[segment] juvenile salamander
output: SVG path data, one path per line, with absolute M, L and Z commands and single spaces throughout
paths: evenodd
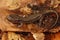
M 37 13 L 36 12 L 36 11 L 30 15 L 27 16 L 29 17 L 24 17 L 20 16 L 17 14 L 11 14 L 7 16 L 7 18 L 10 22 L 15 23 L 22 23 L 20 22 L 25 23 L 31 23 L 36 21 L 39 20 L 42 15 L 43 14 Z

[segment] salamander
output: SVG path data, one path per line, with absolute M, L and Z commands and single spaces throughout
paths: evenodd
M 15 23 L 22 23 L 20 22 L 27 23 L 31 23 L 36 21 L 39 20 L 42 15 L 42 14 L 39 13 L 35 11 L 35 12 L 29 15 L 27 16 L 29 17 L 25 16 L 27 17 L 20 16 L 17 14 L 11 14 L 7 16 L 7 19 L 12 22 Z

